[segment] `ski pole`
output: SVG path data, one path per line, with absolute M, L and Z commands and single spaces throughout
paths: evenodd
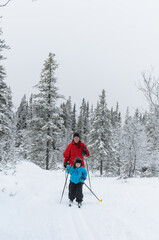
M 67 178 L 67 174 L 65 170 L 65 180 Z M 68 187 L 66 182 L 66 184 L 66 190 Z
M 88 163 L 86 159 L 86 165 L 88 174 L 89 184 L 91 190 L 91 184 L 89 172 Z
M 66 169 L 69 164 L 69 162 L 66 163 Z M 65 180 L 67 176 L 66 170 L 65 173 Z M 66 186 L 66 190 L 68 188 L 67 184 Z
M 89 172 L 88 163 L 86 159 L 86 166 L 88 174 L 89 184 L 89 185 L 91 189 L 91 184 Z M 86 151 L 86 146 L 83 147 L 84 151 Z M 82 155 L 84 156 L 84 152 Z
M 84 183 L 86 186 L 91 192 L 99 201 L 100 202 L 102 202 L 102 199 L 99 199 L 93 192 L 87 185 L 85 182 Z
M 61 197 L 60 204 L 62 201 L 62 197 L 63 199 L 64 192 L 67 182 L 68 176 L 69 174 L 67 172 L 67 174 L 64 186 Z

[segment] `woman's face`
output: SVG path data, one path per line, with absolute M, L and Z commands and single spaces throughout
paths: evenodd
M 74 137 L 74 142 L 77 143 L 79 142 L 79 137 L 75 136 L 77 137 Z

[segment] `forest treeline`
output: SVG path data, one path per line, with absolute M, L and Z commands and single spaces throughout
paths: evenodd
M 82 140 L 86 143 L 90 151 L 90 157 L 85 161 L 88 161 L 89 167 L 92 171 L 98 171 L 100 175 L 114 177 L 147 177 L 158 176 L 159 166 L 159 99 L 158 95 L 159 87 L 158 81 L 153 77 L 152 73 L 142 73 L 142 85 L 139 87 L 147 99 L 150 108 L 142 114 L 137 108 L 133 116 L 130 116 L 128 107 L 125 115 L 122 119 L 121 116 L 118 101 L 115 110 L 112 106 L 109 110 L 106 97 L 106 90 L 102 90 L 96 106 L 91 105 L 84 97 L 81 103 L 80 109 L 76 109 L 76 103 L 72 103 L 71 96 L 67 99 L 60 94 L 60 90 L 57 87 L 56 69 L 58 68 L 55 53 L 49 53 L 42 67 L 40 79 L 36 86 L 36 94 L 31 94 L 30 99 L 27 100 L 25 93 L 16 112 L 13 112 L 12 93 L 5 81 L 6 77 L 6 71 L 3 65 L 4 58 L 2 52 L 3 50 L 8 48 L 3 39 L 1 39 L 2 31 L 0 31 L 0 127 L 0 169 L 2 170 L 7 167 L 12 167 L 18 161 L 24 159 L 35 163 L 45 169 L 57 169 L 63 167 L 63 153 L 66 147 L 71 140 L 74 132 L 79 132 Z M 61 104 L 58 103 L 60 98 Z

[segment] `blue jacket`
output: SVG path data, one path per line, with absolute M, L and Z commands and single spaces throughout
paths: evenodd
M 67 173 L 71 174 L 70 181 L 76 184 L 80 182 L 84 182 L 84 181 L 87 177 L 87 173 L 86 169 L 81 166 L 82 167 L 77 168 L 74 166 L 72 167 L 69 165 L 66 170 Z

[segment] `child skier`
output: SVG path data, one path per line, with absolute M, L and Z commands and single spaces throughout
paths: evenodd
M 72 167 L 69 165 L 66 170 L 71 176 L 70 179 L 69 188 L 69 192 L 68 196 L 70 200 L 69 202 L 69 206 L 71 206 L 73 202 L 73 201 L 76 197 L 76 202 L 78 203 L 78 207 L 80 208 L 82 204 L 83 199 L 83 195 L 82 190 L 83 183 L 87 177 L 87 173 L 86 169 L 82 167 L 82 162 L 81 158 L 77 157 L 74 162 L 74 166 Z

